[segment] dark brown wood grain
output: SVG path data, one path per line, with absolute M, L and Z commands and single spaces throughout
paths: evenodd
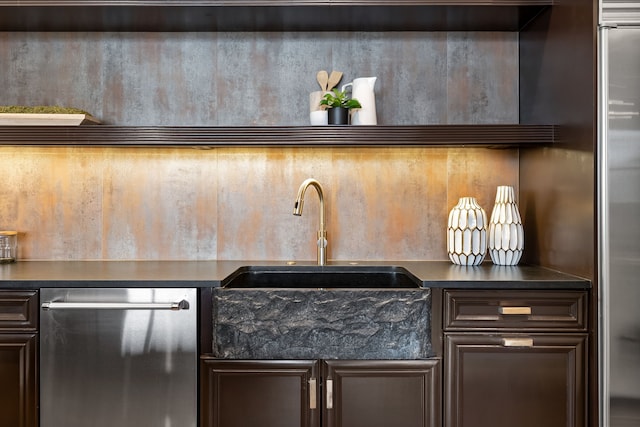
M 38 427 L 38 413 L 37 406 L 38 398 L 37 357 L 38 295 L 37 291 L 27 291 L 14 290 L 10 291 L 0 291 L 0 385 L 0 427 Z
M 552 0 L 476 0 L 450 1 L 440 0 L 386 1 L 275 1 L 271 0 L 235 1 L 103 1 L 77 1 L 0 1 L 0 30 L 7 31 L 231 31 L 294 31 L 302 29 L 309 31 L 330 31 L 363 30 L 369 31 L 408 30 L 493 30 L 518 31 L 543 9 L 552 4 Z
M 350 126 L 296 127 L 274 126 L 234 127 L 132 127 L 126 126 L 34 127 L 0 126 L 0 145 L 66 146 L 71 145 L 100 146 L 326 146 L 466 146 L 491 147 L 546 146 L 554 143 L 555 127 L 551 125 L 521 126 L 517 125 L 444 125 L 422 126 Z

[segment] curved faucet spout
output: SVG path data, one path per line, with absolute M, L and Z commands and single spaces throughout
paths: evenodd
M 316 180 L 312 178 L 308 178 L 299 187 L 293 210 L 293 214 L 297 216 L 301 216 L 303 211 L 304 198 L 306 190 L 309 186 L 313 186 L 316 190 L 318 195 L 320 204 L 319 221 L 319 229 L 317 235 L 317 245 L 318 249 L 317 256 L 317 261 L 318 265 L 326 265 L 326 255 L 328 243 L 325 222 L 325 211 L 323 190 L 321 184 Z

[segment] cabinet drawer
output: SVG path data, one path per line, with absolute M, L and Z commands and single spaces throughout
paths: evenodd
M 17 331 L 36 330 L 38 322 L 38 295 L 37 291 L 12 291 L 0 290 L 0 331 Z
M 525 290 L 499 291 L 484 290 L 480 291 L 460 290 L 445 291 L 444 318 L 444 328 L 448 330 L 492 329 L 543 330 L 586 330 L 587 294 L 582 291 L 529 291 Z

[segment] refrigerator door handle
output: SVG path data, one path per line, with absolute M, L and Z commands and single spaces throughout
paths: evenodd
M 177 302 L 155 303 L 138 303 L 134 302 L 126 303 L 98 302 L 58 302 L 54 301 L 41 303 L 42 310 L 67 309 L 81 309 L 104 310 L 182 310 L 189 310 L 189 304 L 185 299 Z

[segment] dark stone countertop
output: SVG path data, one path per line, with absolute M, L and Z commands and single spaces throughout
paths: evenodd
M 237 269 L 244 266 L 287 266 L 286 261 L 19 261 L 15 263 L 0 265 L 0 289 L 35 289 L 47 287 L 218 287 L 222 281 Z M 489 262 L 477 267 L 467 267 L 457 266 L 447 261 L 395 261 L 363 262 L 333 261 L 329 265 L 349 265 L 396 266 L 405 268 L 423 282 L 423 287 L 490 289 L 589 289 L 592 283 L 587 279 L 540 267 L 521 265 L 513 267 L 495 266 Z M 300 262 L 295 265 L 314 265 L 314 262 Z

